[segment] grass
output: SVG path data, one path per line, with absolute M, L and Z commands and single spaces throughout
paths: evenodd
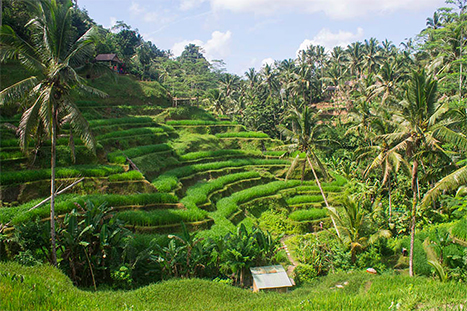
M 110 182 L 121 181 L 138 180 L 142 180 L 145 178 L 144 177 L 141 172 L 135 171 L 131 171 L 123 173 L 120 174 L 110 175 L 108 179 L 109 179 Z
M 0 309 L 5 310 L 159 310 L 173 311 L 178 310 L 217 310 L 221 311 L 232 310 L 349 310 L 406 310 L 419 309 L 430 310 L 461 309 L 467 302 L 467 285 L 453 282 L 441 283 L 432 279 L 397 275 L 371 275 L 365 272 L 339 273 L 316 279 L 286 294 L 272 293 L 256 293 L 227 285 L 200 279 L 176 279 L 154 284 L 131 291 L 102 291 L 94 292 L 81 290 L 73 286 L 72 282 L 59 270 L 47 265 L 25 267 L 15 263 L 0 263 L 0 296 Z M 334 286 L 345 282 L 349 284 L 340 289 Z
M 280 181 L 275 181 L 270 183 L 249 188 L 235 193 L 228 197 L 223 198 L 217 202 L 216 206 L 217 208 L 217 214 L 222 217 L 227 218 L 239 209 L 239 205 L 246 202 L 256 198 L 272 195 L 283 189 L 299 185 L 301 181 L 295 180 L 289 180 L 288 182 Z
M 229 121 L 220 121 L 200 120 L 171 120 L 166 122 L 166 124 L 171 125 L 185 125 L 189 126 L 206 125 L 236 125 L 236 124 Z
M 182 155 L 179 157 L 181 161 L 193 161 L 205 158 L 217 157 L 228 156 L 260 156 L 262 152 L 256 151 L 248 151 L 236 149 L 221 149 L 221 150 L 193 152 Z
M 251 131 L 253 132 L 229 132 L 216 134 L 215 136 L 219 138 L 268 138 L 270 137 L 266 134 L 261 132 L 255 132 Z
M 161 192 L 169 192 L 174 189 L 175 189 L 178 184 L 178 180 L 179 178 L 188 176 L 204 171 L 220 169 L 227 167 L 237 167 L 251 165 L 255 166 L 264 165 L 285 165 L 289 163 L 287 160 L 276 160 L 254 159 L 235 159 L 227 161 L 215 162 L 199 164 L 194 164 L 185 166 L 171 170 L 161 175 L 155 180 L 153 182 L 154 186 Z
M 117 138 L 129 136 L 144 135 L 157 134 L 164 133 L 166 129 L 159 127 L 143 127 L 141 128 L 135 128 L 127 130 L 111 132 L 106 134 L 100 135 L 96 137 L 96 140 L 105 140 L 111 138 Z
M 153 122 L 153 119 L 149 117 L 123 117 L 125 118 L 105 119 L 101 119 L 88 121 L 89 125 L 94 129 L 95 127 L 104 126 L 114 125 L 129 124 L 149 123 Z
M 119 137 L 115 137 L 104 139 L 102 139 L 98 142 L 104 145 L 115 145 L 124 150 L 132 148 L 139 146 L 151 144 L 160 144 L 168 140 L 169 136 L 167 133 L 154 133 L 156 134 L 137 135 L 133 136 Z
M 209 194 L 217 190 L 219 190 L 225 187 L 225 185 L 241 180 L 256 178 L 260 177 L 259 173 L 255 171 L 245 172 L 225 175 L 223 176 L 205 183 L 199 183 L 187 189 L 186 195 L 180 202 L 184 204 L 188 208 L 195 208 L 196 206 L 206 202 L 208 199 Z
M 287 199 L 286 201 L 288 205 L 295 205 L 305 203 L 316 203 L 321 202 L 323 201 L 323 197 L 320 195 L 298 195 L 300 196 L 295 196 Z
M 298 210 L 293 212 L 289 214 L 289 218 L 292 220 L 297 221 L 306 221 L 320 219 L 326 217 L 327 217 L 327 210 L 325 209 L 311 208 L 312 209 L 302 210 Z
M 104 194 L 80 196 L 74 195 L 65 195 L 57 197 L 57 201 L 55 206 L 56 214 L 58 215 L 66 213 L 76 208 L 75 203 L 83 204 L 88 200 L 92 201 L 95 205 L 99 205 L 105 203 L 109 206 L 117 207 L 119 206 L 146 205 L 162 203 L 178 203 L 178 198 L 170 194 L 162 193 L 144 193 L 142 194 L 125 195 L 109 194 Z M 49 216 L 50 210 L 50 206 L 46 204 L 38 208 L 28 212 L 27 210 L 42 200 L 36 200 L 16 207 L 0 209 L 0 223 L 4 224 L 10 221 L 14 224 L 19 224 L 28 220 L 34 219 L 37 217 L 44 218 Z
M 102 177 L 112 175 L 112 174 L 123 173 L 124 169 L 122 166 L 100 165 L 78 165 L 70 167 L 61 167 L 56 168 L 56 178 L 69 178 L 81 176 L 86 177 Z M 5 185 L 35 181 L 45 179 L 50 179 L 51 174 L 50 169 L 42 169 L 40 170 L 30 170 L 3 172 L 0 176 L 0 184 Z
M 169 224 L 174 224 L 182 222 L 188 222 L 199 221 L 205 219 L 207 215 L 207 212 L 197 209 L 184 210 L 178 209 L 156 209 L 158 210 L 146 211 L 126 211 L 117 213 L 117 217 L 125 222 L 129 225 L 142 226 L 155 226 Z
M 115 163 L 122 164 L 126 163 L 126 159 L 125 155 L 131 158 L 142 156 L 146 154 L 159 152 L 171 150 L 171 146 L 167 144 L 156 144 L 152 145 L 141 146 L 124 150 L 124 151 L 119 150 L 108 154 L 107 157 L 110 162 Z

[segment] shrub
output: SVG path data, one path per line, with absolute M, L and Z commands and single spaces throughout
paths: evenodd
M 294 280 L 298 285 L 310 282 L 318 276 L 316 271 L 313 265 L 305 264 L 301 264 L 297 266 L 296 266 L 294 270 Z
M 144 176 L 138 171 L 130 171 L 124 173 L 112 175 L 109 176 L 109 181 L 112 182 L 119 181 L 138 180 L 143 180 L 144 178 Z
M 266 134 L 261 132 L 255 132 L 251 131 L 253 132 L 234 132 L 220 133 L 215 135 L 216 137 L 221 138 L 268 138 L 270 137 Z
M 155 144 L 151 145 L 141 146 L 124 150 L 124 151 L 119 150 L 108 154 L 107 157 L 109 161 L 115 163 L 124 164 L 126 161 L 125 155 L 131 158 L 138 157 L 149 153 L 153 153 L 171 150 L 171 146 L 167 144 Z
M 452 234 L 456 237 L 465 241 L 467 241 L 467 216 L 457 222 L 452 229 Z
M 303 210 L 299 210 L 292 212 L 289 216 L 290 219 L 296 221 L 304 221 L 315 220 L 327 217 L 327 210 L 325 209 L 312 208 L 312 209 Z

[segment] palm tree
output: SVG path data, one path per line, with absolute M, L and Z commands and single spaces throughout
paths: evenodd
M 286 176 L 286 181 L 291 172 L 294 170 L 298 163 L 300 157 L 300 153 L 305 153 L 305 161 L 302 167 L 302 180 L 303 182 L 306 163 L 310 166 L 317 185 L 320 191 L 326 206 L 329 211 L 331 208 L 328 202 L 314 167 L 313 163 L 319 167 L 325 178 L 328 176 L 325 168 L 315 152 L 319 146 L 329 142 L 329 140 L 321 140 L 317 138 L 320 129 L 323 125 L 318 123 L 318 114 L 314 114 L 306 105 L 301 112 L 296 107 L 292 107 L 290 119 L 293 125 L 293 130 L 290 130 L 285 127 L 279 126 L 279 130 L 291 143 L 288 147 L 290 152 L 298 151 L 297 155 L 292 163 Z M 339 238 L 340 234 L 332 215 L 330 216 Z
M 72 89 L 85 91 L 100 95 L 105 94 L 87 86 L 84 79 L 76 73 L 75 67 L 83 63 L 92 55 L 96 31 L 94 28 L 89 29 L 85 34 L 76 40 L 72 37 L 71 12 L 73 6 L 71 1 L 66 1 L 61 5 L 55 0 L 29 0 L 25 2 L 30 10 L 32 18 L 27 25 L 32 33 L 30 40 L 19 37 L 10 26 L 2 26 L 0 33 L 0 41 L 2 45 L 2 60 L 18 58 L 21 63 L 36 74 L 9 87 L 0 92 L 0 105 L 19 99 L 23 100 L 27 109 L 23 114 L 19 125 L 20 145 L 24 151 L 27 147 L 31 136 L 37 128 L 42 128 L 47 133 L 51 140 L 51 236 L 52 258 L 53 265 L 57 264 L 55 240 L 55 179 L 56 145 L 57 133 L 59 125 L 65 122 L 70 123 L 72 131 L 79 135 L 87 146 L 94 151 L 95 142 L 88 124 L 73 101 L 70 94 Z
M 441 120 L 442 114 L 438 113 L 439 106 L 436 106 L 437 98 L 437 81 L 426 76 L 424 69 L 420 72 L 413 72 L 406 90 L 406 98 L 401 104 L 401 121 L 397 130 L 393 133 L 383 136 L 397 143 L 392 149 L 391 152 L 405 151 L 412 163 L 411 182 L 411 186 L 413 194 L 411 216 L 411 235 L 409 265 L 409 273 L 413 277 L 413 252 L 416 221 L 416 213 L 420 198 L 418 182 L 418 175 L 419 165 L 423 163 L 423 151 L 431 150 L 439 152 L 443 150 L 440 141 L 448 141 L 456 144 L 462 138 L 459 133 L 454 132 L 447 127 L 454 122 L 450 120 Z

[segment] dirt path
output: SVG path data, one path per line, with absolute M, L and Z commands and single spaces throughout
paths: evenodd
M 285 251 L 289 261 L 290 261 L 291 265 L 289 265 L 287 270 L 287 274 L 289 277 L 293 277 L 293 272 L 296 267 L 299 263 L 292 257 L 289 250 L 288 249 L 287 245 L 285 244 L 285 240 L 286 240 L 292 236 L 286 236 L 281 239 L 281 243 Z

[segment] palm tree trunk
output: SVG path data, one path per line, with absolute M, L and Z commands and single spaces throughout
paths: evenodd
M 316 182 L 318 187 L 319 187 L 320 191 L 326 206 L 329 211 L 330 209 L 330 207 L 327 200 L 321 185 L 318 177 L 315 171 L 310 159 L 308 155 L 307 154 L 306 158 L 309 164 L 314 176 Z M 339 238 L 340 238 L 340 233 L 338 229 L 334 219 L 332 215 L 330 216 L 334 227 Z
M 52 120 L 51 143 L 51 196 L 50 200 L 51 204 L 50 218 L 51 230 L 51 242 L 52 264 L 57 267 L 56 241 L 55 234 L 55 174 L 56 152 L 56 136 L 57 116 L 57 112 L 54 106 L 52 109 Z
M 391 223 L 392 211 L 392 201 L 391 184 L 391 178 L 389 173 L 388 184 L 388 188 L 389 204 L 389 223 Z
M 414 159 L 412 170 L 412 185 L 413 197 L 411 221 L 411 235 L 410 244 L 409 267 L 409 274 L 410 276 L 414 276 L 414 269 L 413 265 L 414 257 L 414 241 L 415 235 L 416 213 L 416 209 L 417 205 L 418 193 L 417 187 L 418 181 L 417 175 L 418 171 L 418 160 Z

